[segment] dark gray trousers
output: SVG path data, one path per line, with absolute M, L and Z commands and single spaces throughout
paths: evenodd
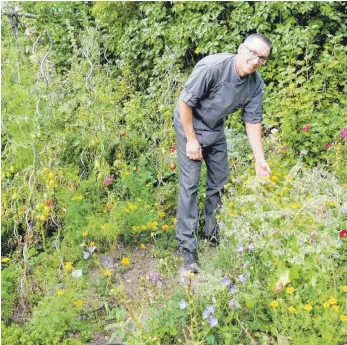
M 186 145 L 187 141 L 181 130 L 175 126 L 177 142 L 177 153 L 179 168 L 179 191 L 177 211 L 176 236 L 180 246 L 194 252 L 197 248 L 196 232 L 198 221 L 197 194 L 202 161 L 195 161 L 186 157 Z M 221 203 L 221 193 L 225 184 L 227 183 L 230 173 L 227 156 L 227 144 L 224 136 L 219 140 L 211 145 L 204 147 L 202 140 L 201 135 L 197 134 L 197 138 L 202 146 L 202 154 L 207 168 L 206 181 L 206 191 L 205 214 L 206 219 L 205 228 L 205 236 L 209 238 L 216 236 L 218 231 L 216 220 L 216 209 Z

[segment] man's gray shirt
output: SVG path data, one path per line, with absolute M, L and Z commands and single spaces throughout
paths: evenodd
M 243 108 L 242 118 L 245 122 L 254 124 L 262 122 L 262 115 L 261 110 L 262 106 L 264 83 L 259 73 L 255 72 L 241 79 L 236 72 L 235 67 L 235 55 L 230 53 L 222 53 L 207 56 L 198 62 L 188 80 L 185 84 L 179 99 L 192 107 L 193 115 L 193 127 L 202 146 L 208 146 L 220 140 L 224 135 L 224 123 L 227 116 L 238 109 Z M 174 115 L 174 119 L 177 130 L 184 136 L 185 136 L 182 124 L 179 115 L 179 106 L 177 105 Z

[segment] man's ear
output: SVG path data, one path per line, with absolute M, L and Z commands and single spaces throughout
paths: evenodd
M 243 44 L 241 43 L 238 48 L 237 52 L 238 54 L 242 52 Z

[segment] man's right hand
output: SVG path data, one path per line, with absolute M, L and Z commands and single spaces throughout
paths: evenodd
M 197 139 L 187 140 L 186 151 L 186 155 L 189 159 L 196 160 L 201 160 L 202 158 L 202 152 L 201 147 Z

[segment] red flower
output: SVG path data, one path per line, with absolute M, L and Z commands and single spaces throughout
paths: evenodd
M 282 146 L 282 150 L 286 151 L 287 149 L 288 151 L 288 146 L 284 146 L 283 148 Z
M 345 228 L 343 231 L 342 229 L 339 233 L 339 237 L 342 238 L 346 237 L 347 235 L 347 231 Z
M 307 125 L 303 127 L 303 131 L 308 132 L 310 130 L 310 126 L 308 125 Z
M 328 142 L 325 146 L 325 148 L 329 149 L 331 146 L 332 145 L 331 142 Z
M 53 201 L 51 200 L 47 200 L 46 202 L 47 206 L 51 207 L 52 205 L 53 207 Z
M 103 183 L 105 185 L 103 186 L 108 186 L 110 183 L 111 182 L 114 180 L 114 175 L 110 175 L 112 176 L 106 178 Z

